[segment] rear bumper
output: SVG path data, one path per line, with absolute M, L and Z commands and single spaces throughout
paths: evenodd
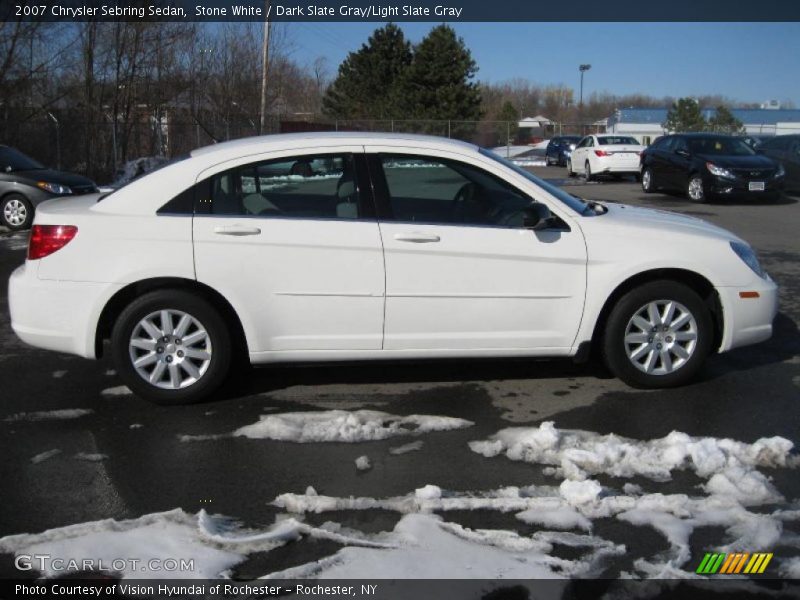
M 15 270 L 9 280 L 8 298 L 12 329 L 21 340 L 35 347 L 73 354 L 88 358 L 96 358 L 95 339 L 97 324 L 103 308 L 112 295 L 123 286 L 107 283 L 75 282 L 37 279 L 38 262 L 28 262 Z
M 775 283 L 770 279 L 755 278 L 750 285 L 742 287 L 724 287 L 718 288 L 719 295 L 724 317 L 724 326 L 723 337 L 719 351 L 724 352 L 732 349 L 765 341 L 771 337 L 773 329 L 773 321 L 778 311 L 778 289 Z M 757 292 L 758 297 L 740 297 L 742 292 Z

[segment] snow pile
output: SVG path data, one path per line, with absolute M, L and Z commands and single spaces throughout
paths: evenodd
M 351 411 L 331 410 L 324 411 L 300 412 L 262 415 L 259 421 L 235 430 L 231 435 L 257 439 L 268 439 L 301 443 L 318 442 L 358 442 L 387 439 L 391 437 L 465 428 L 471 426 L 472 422 L 457 418 L 438 416 L 421 415 L 397 416 L 382 412 L 367 410 Z
M 27 413 L 23 412 L 9 416 L 4 419 L 5 422 L 34 421 L 74 419 L 91 414 L 95 411 L 88 409 L 60 409 L 62 410 L 44 411 L 40 411 Z
M 361 471 L 365 471 L 371 469 L 371 463 L 369 458 L 366 454 L 358 457 L 355 461 L 355 465 L 357 469 Z
M 126 386 L 122 385 L 114 387 L 101 390 L 101 395 L 108 397 L 130 395 L 134 393 Z
M 783 437 L 761 438 L 752 445 L 728 439 L 696 438 L 680 432 L 673 432 L 663 438 L 646 441 L 635 440 L 611 434 L 606 435 L 576 430 L 559 430 L 550 420 L 535 428 L 510 428 L 499 431 L 488 440 L 470 442 L 470 449 L 488 458 L 503 454 L 511 460 L 557 466 L 547 472 L 573 480 L 582 480 L 592 475 L 603 474 L 618 477 L 644 476 L 655 481 L 668 481 L 674 470 L 689 469 L 708 481 L 704 489 L 711 494 L 720 494 L 736 498 L 748 504 L 758 504 L 781 501 L 782 497 L 763 474 L 757 471 L 756 467 L 791 467 L 798 464 L 797 457 L 789 456 L 794 444 Z
M 154 156 L 150 157 L 141 157 L 124 163 L 116 172 L 114 182 L 109 185 L 113 189 L 117 189 L 126 185 L 132 181 L 165 165 L 169 162 L 167 158 L 162 156 Z

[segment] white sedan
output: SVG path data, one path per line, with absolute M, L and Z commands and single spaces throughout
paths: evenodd
M 39 347 L 95 359 L 108 348 L 125 383 L 138 394 L 161 403 L 193 402 L 208 396 L 223 382 L 234 359 L 260 363 L 455 357 L 587 357 L 591 346 L 597 347 L 612 371 L 629 384 L 644 387 L 678 386 L 692 379 L 710 352 L 721 352 L 770 338 L 778 291 L 749 246 L 733 234 L 698 219 L 665 212 L 580 200 L 492 153 L 469 144 L 431 137 L 356 133 L 322 134 L 308 133 L 245 139 L 202 148 L 107 195 L 92 195 L 43 203 L 37 211 L 26 262 L 10 276 L 9 297 L 12 327 L 21 340 Z
M 616 176 L 625 175 L 632 175 L 639 176 L 640 156 L 645 149 L 634 137 L 620 135 L 590 135 L 583 138 L 576 146 L 567 162 L 567 170 L 570 177 L 582 173 L 589 182 L 597 176 L 602 174 Z

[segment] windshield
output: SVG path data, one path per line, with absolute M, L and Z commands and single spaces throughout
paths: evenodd
M 539 178 L 510 161 L 503 158 L 491 151 L 481 148 L 479 151 L 482 155 L 492 159 L 513 170 L 552 195 L 577 213 L 584 215 L 598 214 L 592 210 L 587 210 L 590 208 L 588 203 Z
M 709 137 L 707 138 L 690 138 L 687 140 L 691 153 L 695 154 L 710 155 L 745 156 L 751 156 L 757 153 L 747 144 L 740 139 L 736 138 L 716 137 Z
M 5 172 L 31 170 L 39 170 L 46 168 L 41 164 L 13 148 L 7 147 L 0 147 L 0 170 Z
M 639 142 L 635 138 L 624 136 L 605 136 L 597 138 L 600 145 L 639 145 Z

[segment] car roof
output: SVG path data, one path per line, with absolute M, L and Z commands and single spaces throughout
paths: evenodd
M 304 142 L 334 141 L 343 143 L 362 144 L 380 144 L 401 145 L 405 142 L 415 146 L 431 148 L 447 148 L 465 150 L 475 152 L 479 150 L 478 146 L 463 141 L 440 137 L 414 134 L 367 132 L 357 132 L 309 132 L 256 136 L 218 143 L 193 150 L 190 154 L 192 157 L 209 156 L 217 153 L 222 154 L 256 151 L 270 151 L 273 147 L 292 146 L 303 147 Z

